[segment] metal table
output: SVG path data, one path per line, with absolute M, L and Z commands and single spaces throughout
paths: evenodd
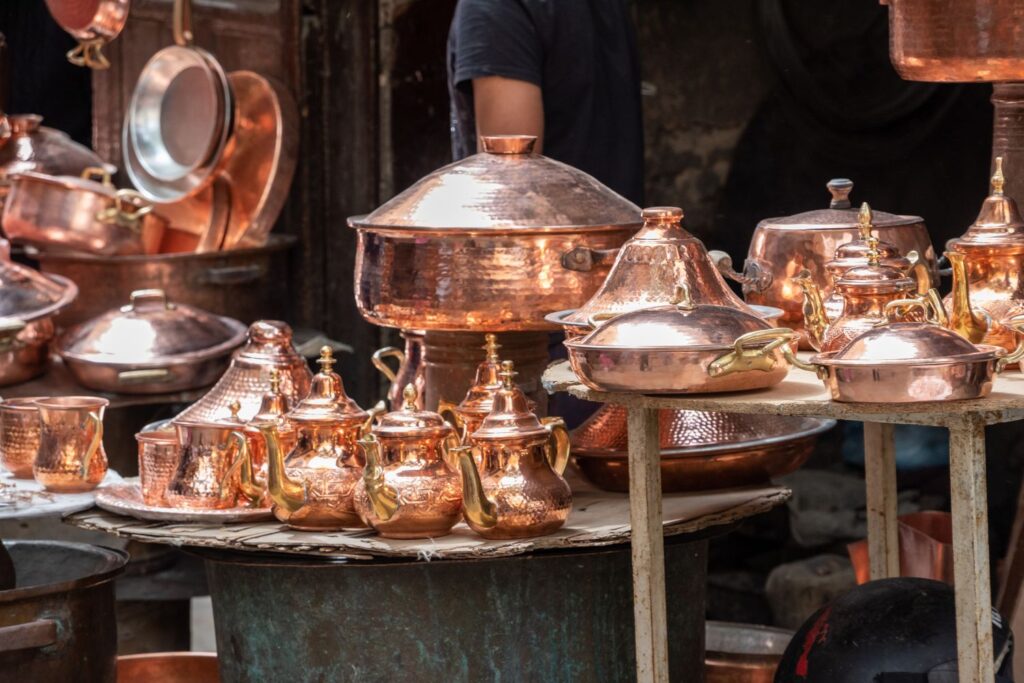
M 852 404 L 831 401 L 822 383 L 810 372 L 794 369 L 783 383 L 772 389 L 747 393 L 692 396 L 652 396 L 595 392 L 580 383 L 565 360 L 548 368 L 543 381 L 549 392 L 564 391 L 584 400 L 622 405 L 628 409 L 631 525 L 638 681 L 663 683 L 669 681 L 664 587 L 663 542 L 660 531 L 661 503 L 658 432 L 658 409 L 678 409 L 816 417 L 864 422 L 868 535 L 871 579 L 899 576 L 895 450 L 893 431 L 894 424 L 931 425 L 950 430 L 950 479 L 953 532 L 959 674 L 961 682 L 988 683 L 994 680 L 984 426 L 1024 419 L 1024 375 L 1014 372 L 998 377 L 991 395 L 983 399 L 915 404 Z

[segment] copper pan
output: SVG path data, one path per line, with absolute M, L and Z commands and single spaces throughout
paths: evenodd
M 574 320 L 577 309 L 568 309 L 546 314 L 544 319 L 551 324 L 561 326 L 566 339 L 572 339 L 584 336 L 592 330 L 593 326 L 588 322 L 579 322 Z M 752 312 L 773 327 L 778 327 L 784 312 L 780 308 L 751 304 L 749 308 Z M 597 320 L 607 319 L 607 316 L 597 316 Z
M 195 652 L 162 652 L 117 656 L 117 683 L 220 683 L 217 653 Z
M 102 48 L 117 37 L 123 29 L 127 21 L 130 7 L 130 0 L 46 0 L 46 4 L 52 16 L 59 26 L 79 41 L 79 45 L 67 53 L 68 60 L 73 64 L 98 70 L 109 69 L 110 63 L 102 52 Z
M 881 0 L 881 4 L 889 6 L 890 46 L 891 61 L 902 78 L 915 81 L 956 82 L 987 81 L 1020 81 L 1024 72 L 1024 5 L 1018 0 Z

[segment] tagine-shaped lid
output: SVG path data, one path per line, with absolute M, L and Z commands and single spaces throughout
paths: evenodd
M 790 230 L 814 230 L 829 229 L 846 230 L 859 228 L 858 210 L 853 208 L 849 197 L 853 188 L 853 183 L 850 179 L 840 178 L 831 180 L 826 185 L 832 197 L 829 207 L 800 213 L 789 216 L 764 219 L 758 224 L 758 228 L 764 228 Z M 876 227 L 891 227 L 924 223 L 920 216 L 891 214 L 886 212 L 876 211 L 873 216 L 873 222 Z
M 42 117 L 34 114 L 8 115 L 0 113 L 0 130 L 0 197 L 4 194 L 3 187 L 7 182 L 9 176 L 17 173 L 34 172 L 57 176 L 78 176 L 88 167 L 102 167 L 115 170 L 91 150 L 75 142 L 66 134 L 58 130 L 41 126 Z
M 403 404 L 400 410 L 390 412 L 380 417 L 379 421 L 372 429 L 373 434 L 384 440 L 391 439 L 443 438 L 453 433 L 452 427 L 436 412 L 418 409 L 417 405 L 418 393 L 414 385 L 410 383 L 405 386 L 403 392 Z
M 500 374 L 501 386 L 496 393 L 492 409 L 475 432 L 470 435 L 473 440 L 500 441 L 540 436 L 544 436 L 548 433 L 531 409 L 529 401 L 514 381 L 516 374 L 513 361 L 502 361 Z
M 870 234 L 865 240 L 869 247 L 866 256 L 866 264 L 845 270 L 836 282 L 836 286 L 842 290 L 851 292 L 892 293 L 903 292 L 917 288 L 915 280 L 907 275 L 905 271 L 882 263 L 878 239 Z
M 10 259 L 10 244 L 0 237 L 0 319 L 11 318 L 27 322 L 53 314 L 69 304 L 77 297 L 78 289 L 74 283 L 60 276 L 45 275 L 33 269 L 14 262 Z
M 596 230 L 638 225 L 639 208 L 589 175 L 568 165 L 534 153 L 535 135 L 481 136 L 483 151 L 443 167 L 427 175 L 368 215 L 350 219 L 352 227 L 446 232 L 491 231 L 502 233 Z
M 491 411 L 495 394 L 503 385 L 499 374 L 501 370 L 501 362 L 497 353 L 501 347 L 497 342 L 496 334 L 485 334 L 485 359 L 478 365 L 474 381 L 461 402 L 456 409 L 460 412 L 475 415 L 485 415 Z
M 831 357 L 833 361 L 843 363 L 871 364 L 876 363 L 917 363 L 938 362 L 952 359 L 963 360 L 978 356 L 992 356 L 993 348 L 980 349 L 959 334 L 933 323 L 923 322 L 889 322 L 873 328 L 855 338 Z
M 1005 177 L 1002 170 L 1003 158 L 998 156 L 995 161 L 995 171 L 991 179 L 991 192 L 984 201 L 977 218 L 964 235 L 954 244 L 958 245 L 992 247 L 1007 246 L 1024 247 L 1024 219 L 1015 200 L 1004 194 Z
M 127 363 L 156 363 L 164 361 L 182 361 L 191 355 L 214 356 L 222 352 L 226 354 L 241 344 L 245 336 L 245 326 L 233 319 L 216 315 L 195 307 L 170 302 L 162 289 L 132 291 L 130 303 L 120 308 L 111 310 L 68 330 L 59 340 L 59 350 L 62 355 L 83 361 Z
M 671 304 L 636 310 L 616 316 L 601 324 L 581 340 L 564 342 L 569 345 L 590 349 L 611 348 L 651 349 L 680 348 L 696 349 L 730 347 L 740 335 L 772 327 L 761 318 L 733 307 L 694 303 L 687 286 L 680 283 L 677 288 Z
M 909 269 L 912 264 L 910 260 L 904 257 L 896 246 L 890 243 L 874 238 L 874 242 L 869 241 L 873 238 L 873 230 L 875 226 L 875 214 L 866 202 L 861 205 L 857 215 L 859 235 L 858 239 L 841 245 L 836 249 L 833 260 L 826 263 L 826 269 L 837 276 L 851 268 L 867 264 L 869 250 L 874 249 L 878 254 L 878 260 L 882 263 L 896 268 Z
M 318 363 L 321 369 L 313 378 L 309 394 L 296 405 L 287 415 L 289 421 L 301 423 L 329 423 L 334 422 L 349 423 L 355 420 L 362 422 L 369 418 L 369 414 L 358 406 L 345 392 L 342 379 L 333 369 L 335 361 L 330 346 L 323 346 Z
M 563 322 L 584 323 L 596 316 L 605 316 L 671 302 L 676 282 L 684 281 L 696 303 L 730 306 L 750 313 L 754 312 L 729 287 L 711 260 L 703 243 L 682 227 L 683 211 L 680 207 L 651 207 L 642 210 L 643 227 L 622 246 L 608 275 L 596 293 L 576 311 L 566 316 Z

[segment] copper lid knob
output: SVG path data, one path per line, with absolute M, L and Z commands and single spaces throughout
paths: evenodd
M 851 207 L 849 196 L 853 188 L 853 182 L 849 179 L 843 178 L 831 179 L 827 184 L 827 187 L 832 196 L 830 203 L 830 209 L 846 209 Z
M 503 361 L 501 364 L 501 372 L 499 372 L 499 376 L 502 380 L 504 390 L 505 389 L 514 389 L 515 387 L 514 378 L 519 374 L 514 369 L 514 361 Z
M 317 362 L 321 369 L 321 374 L 330 374 L 333 370 L 335 360 L 333 356 L 333 352 L 330 347 L 325 345 L 320 349 L 320 357 Z
M 994 173 L 991 179 L 991 194 L 996 195 L 1003 195 L 1004 191 L 1005 179 L 1002 168 L 1003 164 L 1003 156 L 997 156 L 995 160 L 995 168 Z
M 418 409 L 416 403 L 418 397 L 418 393 L 415 387 L 411 382 L 403 388 L 403 410 L 411 411 L 415 411 Z
M 499 362 L 498 351 L 501 347 L 501 345 L 497 343 L 497 334 L 489 333 L 485 335 L 485 344 L 482 348 L 486 351 L 486 360 L 489 362 L 495 363 Z

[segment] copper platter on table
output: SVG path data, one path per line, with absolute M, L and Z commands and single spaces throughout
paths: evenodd
M 686 410 L 663 410 L 659 413 L 662 486 L 663 492 L 681 492 L 733 487 L 762 483 L 797 470 L 811 454 L 818 437 L 836 424 L 834 420 L 720 413 Z M 605 405 L 572 432 L 572 457 L 585 477 L 604 490 L 625 492 L 629 488 L 626 411 L 622 406 Z
M 222 524 L 270 521 L 274 518 L 269 508 L 259 508 L 237 507 L 217 509 L 208 509 L 152 506 L 144 503 L 140 486 L 137 482 L 132 483 L 128 479 L 129 483 L 103 487 L 97 491 L 95 504 L 100 508 L 113 513 L 132 517 L 140 520 L 204 524 Z

